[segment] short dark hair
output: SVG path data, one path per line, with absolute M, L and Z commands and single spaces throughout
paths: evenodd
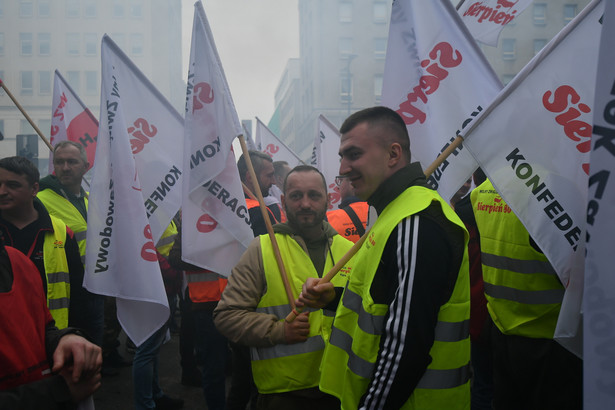
M 274 173 L 276 176 L 280 176 L 289 165 L 287 161 L 274 161 L 273 164 L 274 169 Z
M 322 180 L 325 193 L 328 191 L 327 188 L 327 184 L 324 175 L 316 168 L 310 165 L 298 165 L 289 171 L 289 172 L 286 176 L 283 187 L 283 192 L 286 193 L 286 187 L 288 178 L 292 173 L 301 172 L 315 172 L 319 174 Z
M 273 163 L 273 159 L 265 153 L 260 151 L 249 150 L 250 159 L 253 165 L 255 173 L 258 175 L 263 167 L 263 162 L 266 161 Z M 238 160 L 237 165 L 240 176 L 241 181 L 245 183 L 246 175 L 248 170 L 247 163 L 245 158 L 245 154 L 242 154 Z
M 366 122 L 370 128 L 374 126 L 385 128 L 387 131 L 380 142 L 383 146 L 387 146 L 394 142 L 400 143 L 402 151 L 407 160 L 410 161 L 410 143 L 409 136 L 406 125 L 400 115 L 390 108 L 381 106 L 375 106 L 358 111 L 349 116 L 344 122 L 340 129 L 340 133 L 344 134 L 350 131 L 360 124 Z
M 53 151 L 54 155 L 56 151 L 67 146 L 72 146 L 76 147 L 79 151 L 81 159 L 85 163 L 83 164 L 88 163 L 87 153 L 84 147 L 80 144 L 76 142 L 69 140 L 62 140 L 57 143 L 54 147 Z
M 18 156 L 13 156 L 11 157 L 7 157 L 0 159 L 0 168 L 1 168 L 21 176 L 21 175 L 25 175 L 26 179 L 31 186 L 39 182 L 40 175 L 39 171 L 33 163 L 28 159 L 24 157 Z

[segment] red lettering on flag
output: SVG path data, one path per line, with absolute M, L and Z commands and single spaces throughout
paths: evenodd
M 141 252 L 141 256 L 144 260 L 153 262 L 158 260 L 157 256 L 157 252 L 155 246 L 153 242 L 153 238 L 150 225 L 149 224 L 145 226 L 144 235 L 147 240 L 143 246 Z
M 152 138 L 157 134 L 157 129 L 154 125 L 150 125 L 148 121 L 142 118 L 138 118 L 131 127 L 128 128 L 127 131 L 133 138 L 130 139 L 131 147 L 133 154 L 137 154 L 142 151 L 144 147 L 149 141 Z
M 279 151 L 279 146 L 272 144 L 268 144 L 264 151 L 267 154 L 272 157 L 273 157 L 273 155 Z
M 209 83 L 202 82 L 195 85 L 194 89 L 193 104 L 193 111 L 202 109 L 204 106 L 204 104 L 211 104 L 214 100 L 214 93 L 213 89 Z
M 580 102 L 581 98 L 574 88 L 568 85 L 562 85 L 553 92 L 547 90 L 544 94 L 542 100 L 544 107 L 550 112 L 560 114 L 555 117 L 555 121 L 563 127 L 565 135 L 573 141 L 579 142 L 576 146 L 577 150 L 582 153 L 589 153 L 591 146 L 592 126 L 588 123 L 578 119 L 583 113 L 591 113 L 591 108 L 587 105 Z M 589 164 L 585 163 L 581 165 L 585 173 L 589 174 Z

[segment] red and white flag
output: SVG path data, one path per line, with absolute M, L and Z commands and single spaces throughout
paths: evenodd
M 479 42 L 492 46 L 497 46 L 499 35 L 504 26 L 512 21 L 526 9 L 532 2 L 532 0 L 484 0 L 480 1 L 466 1 L 459 10 L 459 14 L 473 36 Z
M 465 147 L 473 154 L 499 193 L 524 225 L 555 269 L 566 290 L 554 338 L 580 356 L 581 351 L 576 338 L 580 315 L 583 286 L 585 225 L 588 187 L 589 156 L 598 55 L 598 47 L 587 47 L 599 42 L 601 26 L 600 21 L 604 7 L 602 1 L 593 1 L 525 66 L 483 113 L 465 132 Z M 569 64 L 572 55 L 578 64 Z
M 81 144 L 86 151 L 89 164 L 89 169 L 93 166 L 96 148 L 96 144 L 98 132 L 98 122 L 92 113 L 85 105 L 64 79 L 58 70 L 55 70 L 52 108 L 52 117 L 50 135 L 50 144 L 53 146 L 60 141 L 69 140 Z M 53 153 L 50 151 L 49 168 L 49 172 L 52 173 L 54 169 L 53 164 Z
M 186 172 L 183 188 L 182 231 L 182 260 L 227 276 L 253 238 L 248 213 L 232 147 L 233 140 L 243 133 L 202 4 L 199 0 L 195 6 L 188 78 L 187 99 L 185 119 L 184 164 Z
M 116 297 L 118 318 L 128 336 L 138 345 L 144 341 L 165 323 L 169 315 L 168 303 L 154 246 L 181 205 L 183 119 L 164 97 L 106 34 L 101 44 L 102 68 L 100 130 L 89 203 L 85 286 L 92 292 Z
M 593 120 L 592 148 L 590 154 L 590 169 L 587 214 L 587 235 L 583 302 L 584 328 L 583 354 L 584 364 L 584 410 L 615 409 L 615 345 L 613 338 L 615 331 L 615 276 L 613 272 L 615 261 L 612 238 L 615 229 L 615 69 L 615 1 L 606 2 L 600 43 Z
M 304 162 L 266 126 L 259 118 L 256 118 L 257 121 L 255 135 L 256 133 L 256 145 L 261 148 L 259 149 L 269 155 L 275 161 L 286 161 L 291 168 Z
M 328 189 L 328 193 L 330 200 L 329 209 L 336 208 L 342 200 L 339 192 L 339 188 L 336 184 L 335 179 L 339 172 L 339 159 L 340 135 L 339 131 L 325 116 L 321 114 L 318 120 L 318 134 L 315 138 L 314 146 L 311 161 L 311 165 L 319 169 L 324 176 Z
M 424 169 L 431 165 L 441 152 L 445 150 L 457 136 L 493 99 L 502 87 L 500 82 L 449 0 L 397 0 L 393 3 L 383 83 L 382 104 L 398 112 L 406 123 L 410 138 L 410 147 L 413 161 L 419 161 Z M 468 179 L 478 165 L 470 154 L 461 146 L 429 177 L 429 182 L 448 201 Z

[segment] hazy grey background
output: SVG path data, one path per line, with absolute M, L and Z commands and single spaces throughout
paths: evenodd
M 203 0 L 203 4 L 216 44 L 236 107 L 240 119 L 253 119 L 257 115 L 263 122 L 267 123 L 274 111 L 274 93 L 288 59 L 299 55 L 298 0 Z M 195 1 L 190 0 L 182 0 L 182 32 L 183 78 L 186 80 Z

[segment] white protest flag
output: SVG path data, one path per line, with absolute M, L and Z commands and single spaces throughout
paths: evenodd
M 555 269 L 566 290 L 555 337 L 570 350 L 580 355 L 580 346 L 575 345 L 581 305 L 583 278 L 585 217 L 587 202 L 588 165 L 591 136 L 592 108 L 594 100 L 598 54 L 598 47 L 588 47 L 599 42 L 601 26 L 599 20 L 604 6 L 600 1 L 593 1 L 537 55 L 528 64 L 469 127 L 466 131 L 464 145 L 475 157 L 498 191 L 524 225 Z M 569 64 L 571 55 L 578 64 Z
M 481 1 L 467 1 L 459 8 L 459 14 L 473 36 L 476 40 L 481 42 L 490 46 L 497 46 L 499 35 L 504 26 L 512 21 L 524 11 L 532 2 L 532 0 L 483 0 Z
M 54 82 L 52 106 L 52 117 L 50 135 L 50 142 L 52 146 L 61 141 L 68 140 L 81 144 L 86 151 L 89 164 L 89 169 L 93 166 L 96 148 L 96 143 L 98 131 L 98 122 L 92 113 L 85 105 L 64 79 L 57 69 L 54 76 Z M 49 172 L 52 173 L 54 169 L 53 164 L 53 153 L 50 153 L 49 166 Z
M 266 126 L 259 118 L 256 118 L 257 122 L 256 127 L 256 136 L 257 146 L 261 147 L 259 149 L 272 157 L 273 161 L 286 161 L 291 168 L 304 162 Z
M 329 209 L 337 208 L 341 200 L 339 188 L 334 181 L 339 172 L 339 157 L 340 135 L 338 130 L 325 116 L 321 114 L 318 120 L 318 133 L 315 139 L 311 164 L 321 171 L 325 178 L 327 184 L 330 201 Z
M 501 84 L 449 0 L 397 0 L 393 3 L 383 82 L 382 104 L 398 112 L 406 123 L 410 138 L 410 145 L 413 161 L 419 161 L 424 169 L 431 165 L 438 155 L 447 148 L 461 130 L 491 102 L 501 88 Z M 429 182 L 446 200 L 450 199 L 478 167 L 471 155 L 461 146 L 430 176 Z
M 181 146 L 181 118 L 113 42 L 106 34 L 101 45 L 102 64 L 101 107 L 99 136 L 89 202 L 85 286 L 92 292 L 116 297 L 118 319 L 128 336 L 138 345 L 142 343 L 165 323 L 169 315 L 167 299 L 154 245 L 168 224 L 173 213 L 178 209 L 177 192 L 181 183 L 179 167 L 172 162 L 181 156 L 173 145 Z
M 195 3 L 195 8 L 189 68 L 185 122 L 184 167 L 186 173 L 183 188 L 182 227 L 182 260 L 227 276 L 253 237 L 249 222 L 249 217 L 233 151 L 231 147 L 234 138 L 242 134 L 242 130 L 201 1 Z
M 613 272 L 615 261 L 612 238 L 615 231 L 615 69 L 615 1 L 607 1 L 605 6 L 598 62 L 592 143 L 590 155 L 589 199 L 587 210 L 587 234 L 583 307 L 584 339 L 583 343 L 584 375 L 584 410 L 615 409 L 615 344 L 613 340 L 615 333 L 615 279 Z

